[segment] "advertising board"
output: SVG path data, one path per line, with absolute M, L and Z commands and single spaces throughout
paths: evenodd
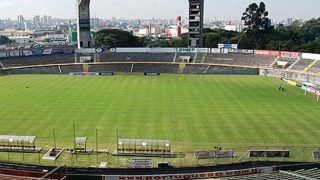
M 103 177 L 103 179 L 108 180 L 160 180 L 158 179 L 165 180 L 176 180 L 197 179 L 208 179 L 219 178 L 237 176 L 254 174 L 265 173 L 271 173 L 274 169 L 274 167 L 260 167 L 258 168 L 254 168 L 238 170 L 220 171 L 216 171 L 199 173 L 195 173 L 175 174 L 171 174 L 151 175 L 109 175 Z
M 210 53 L 220 54 L 221 53 L 221 49 L 217 48 L 211 48 L 210 51 Z
M 306 53 L 302 53 L 302 59 L 318 60 L 320 60 L 320 54 Z
M 299 52 L 295 52 L 281 51 L 280 54 L 281 57 L 284 58 L 299 58 L 300 57 L 300 53 Z
M 257 50 L 256 49 L 255 54 L 259 56 L 274 57 L 279 57 L 280 55 L 280 51 L 266 50 Z
M 134 158 L 136 159 L 132 159 L 131 162 L 131 168 L 151 168 L 153 167 L 153 163 L 152 159 L 140 159 Z
M 195 153 L 194 152 L 194 156 L 198 159 L 204 159 L 221 158 L 230 158 L 234 156 L 234 151 L 230 150 L 214 150 L 210 151 L 199 151 Z
M 218 48 L 222 48 L 221 49 L 223 48 L 228 49 L 238 49 L 238 44 L 218 44 Z

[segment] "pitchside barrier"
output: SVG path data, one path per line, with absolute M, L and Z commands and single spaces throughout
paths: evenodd
M 214 150 L 210 151 L 199 151 L 194 153 L 194 157 L 196 157 L 198 159 L 205 159 L 222 158 L 230 158 L 234 157 L 234 151 L 232 150 Z
M 289 157 L 290 155 L 290 151 L 288 150 L 250 150 L 249 153 L 249 157 Z
M 69 75 L 76 76 L 98 76 L 101 74 L 97 72 L 72 72 L 70 73 L 69 74 Z

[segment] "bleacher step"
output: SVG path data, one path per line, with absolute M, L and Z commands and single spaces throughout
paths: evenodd
M 309 71 L 319 60 L 317 60 L 313 61 L 310 65 L 309 63 L 308 67 L 305 68 L 304 71 L 305 72 Z

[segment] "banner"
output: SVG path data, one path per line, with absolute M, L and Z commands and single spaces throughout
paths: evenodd
M 254 54 L 254 50 L 243 49 L 239 49 L 238 52 L 240 54 Z
M 238 49 L 238 44 L 218 44 L 218 48 L 223 49 L 221 48 L 230 49 Z
M 302 59 L 318 60 L 320 60 L 320 54 L 305 53 L 302 53 Z
M 238 49 L 228 49 L 228 53 L 234 53 L 238 54 L 239 50 L 238 52 Z
M 210 51 L 211 53 L 220 54 L 221 53 L 221 49 L 217 48 L 211 48 Z
M 288 150 L 250 150 L 249 153 L 249 157 L 289 157 L 290 155 L 290 151 Z
M 226 177 L 239 176 L 254 174 L 263 173 L 271 173 L 274 169 L 274 167 L 262 167 L 258 168 L 255 168 L 238 170 L 222 171 L 198 173 L 177 174 L 173 174 L 153 175 L 123 175 L 119 176 L 115 175 L 103 176 L 102 180 L 103 179 L 108 180 L 160 180 L 158 179 L 165 180 L 176 180 L 197 179 L 209 179 Z
M 153 167 L 153 163 L 152 159 L 132 159 L 131 162 L 131 168 L 151 168 Z
M 256 50 L 255 53 L 256 55 L 260 56 L 275 57 L 279 57 L 280 55 L 280 51 L 266 50 Z
M 208 48 L 197 48 L 197 52 L 200 53 L 209 53 L 210 51 L 210 49 Z
M 281 51 L 280 54 L 281 57 L 284 58 L 300 58 L 300 53 L 299 52 L 295 52 Z
M 221 53 L 226 54 L 230 53 L 229 52 L 229 49 L 224 49 L 226 48 L 222 49 L 221 48 Z
M 197 52 L 197 49 L 195 48 L 178 48 L 177 51 L 178 52 L 186 53 L 189 52 Z

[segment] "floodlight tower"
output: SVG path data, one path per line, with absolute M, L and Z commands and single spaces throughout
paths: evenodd
M 77 4 L 78 30 L 77 29 L 78 35 L 77 33 L 78 39 L 78 48 L 91 48 L 91 42 L 90 15 L 90 0 L 77 0 Z
M 203 29 L 204 9 L 204 0 L 189 0 L 189 47 L 202 47 L 203 45 Z

